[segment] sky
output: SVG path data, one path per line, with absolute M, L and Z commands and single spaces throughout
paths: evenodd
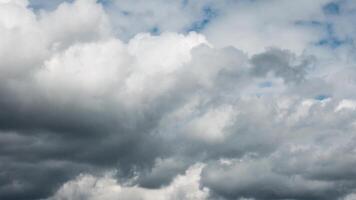
M 347 0 L 112 0 L 0 0 L 0 200 L 285 200 L 356 200 L 356 37 L 356 1 Z

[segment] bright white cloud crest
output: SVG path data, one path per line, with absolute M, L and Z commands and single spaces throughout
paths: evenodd
M 179 175 L 174 179 L 170 185 L 159 189 L 147 189 L 134 186 L 135 187 L 122 186 L 112 177 L 112 173 L 99 178 L 91 175 L 79 175 L 76 179 L 64 184 L 54 196 L 50 200 L 76 199 L 101 200 L 121 199 L 124 200 L 184 200 L 182 199 L 190 200 L 202 200 L 207 199 L 209 190 L 206 188 L 200 188 L 199 183 L 201 170 L 203 166 L 202 164 L 197 164 L 188 168 L 184 175 Z

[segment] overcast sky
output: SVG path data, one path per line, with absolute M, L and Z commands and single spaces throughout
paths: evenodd
M 351 0 L 69 0 L 0 0 L 0 200 L 356 200 L 356 1 Z

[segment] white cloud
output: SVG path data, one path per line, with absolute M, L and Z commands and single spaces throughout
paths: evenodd
M 133 1 L 118 0 L 116 1 L 109 1 L 107 11 L 111 17 L 115 32 L 121 38 L 126 40 L 141 32 L 146 32 L 150 31 L 159 33 L 162 32 L 181 32 L 190 28 L 195 22 L 204 20 L 204 13 L 203 9 L 212 3 L 212 1 L 203 1 L 199 0 L 193 1 L 169 1 L 159 0 L 147 2 L 143 0 Z M 133 27 L 132 24 L 136 24 Z
M 86 174 L 82 174 L 75 179 L 66 183 L 58 190 L 54 196 L 49 198 L 49 200 L 83 199 L 90 200 L 110 200 L 114 199 L 131 200 L 202 200 L 207 199 L 209 192 L 207 188 L 201 188 L 199 183 L 201 170 L 203 166 L 202 164 L 197 164 L 188 168 L 184 175 L 179 175 L 167 186 L 157 189 L 147 189 L 136 186 L 126 186 L 117 182 L 113 176 L 115 174 L 109 173 L 102 177 L 98 177 Z
M 36 16 L 31 11 L 26 8 L 26 1 L 5 1 L 0 3 L 0 31 L 1 35 L 0 44 L 0 57 L 1 61 L 0 66 L 0 77 L 4 78 L 15 77 L 29 72 L 33 68 L 40 64 L 41 60 L 45 57 L 47 52 L 46 47 L 46 41 L 43 36 L 43 33 L 36 19 Z
M 112 35 L 111 30 L 111 26 L 107 15 L 100 4 L 97 4 L 95 0 L 78 0 L 71 3 L 67 3 L 65 2 L 61 4 L 53 12 L 41 11 L 39 17 L 39 22 L 48 39 L 52 48 L 65 48 L 78 42 L 87 42 L 100 40 L 102 38 L 106 38 Z
M 43 68 L 37 73 L 36 78 L 39 84 L 52 94 L 49 95 L 55 95 L 58 90 L 60 94 L 64 92 L 62 95 L 67 96 L 68 94 L 77 95 L 82 93 L 94 96 L 104 96 L 113 87 L 121 83 L 128 74 L 128 70 L 127 66 L 130 66 L 130 57 L 126 50 L 126 46 L 116 39 L 107 40 L 82 44 L 76 44 L 71 46 L 63 52 L 56 53 L 48 60 L 44 62 Z
M 220 106 L 220 107 L 209 110 L 205 113 L 192 119 L 188 122 L 187 127 L 182 132 L 188 136 L 186 137 L 196 138 L 205 141 L 214 143 L 217 142 L 222 142 L 225 138 L 227 133 L 226 133 L 225 129 L 232 125 L 234 122 L 234 115 L 238 112 L 230 106 Z
M 345 99 L 341 101 L 335 110 L 337 112 L 342 110 L 344 109 L 348 110 L 346 109 L 355 110 L 356 108 L 356 102 L 351 100 L 349 100 Z
M 208 28 L 204 32 L 209 40 L 215 45 L 220 47 L 223 46 L 232 45 L 251 54 L 259 53 L 264 51 L 266 47 L 278 47 L 284 49 L 288 49 L 298 53 L 303 52 L 308 45 L 323 35 L 321 31 L 312 27 L 296 26 L 295 23 L 301 21 L 319 20 L 323 18 L 321 7 L 328 0 L 319 0 L 311 2 L 306 0 L 296 2 L 292 2 L 285 0 L 273 0 L 271 1 L 241 1 L 235 4 L 229 2 L 224 5 L 224 11 L 221 16 L 214 20 Z

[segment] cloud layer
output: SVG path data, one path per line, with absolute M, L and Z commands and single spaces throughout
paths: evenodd
M 307 199 L 354 200 L 356 195 L 356 95 L 356 75 L 353 37 L 355 32 L 353 22 L 355 4 L 349 1 L 307 0 L 293 2 L 284 0 L 258 1 L 134 1 L 97 1 L 93 0 L 53 1 L 0 0 L 0 199 L 41 199 L 54 200 L 77 199 L 146 199 L 190 200 L 229 199 L 289 199 L 302 200 Z M 285 11 L 291 7 L 296 8 L 289 12 Z

